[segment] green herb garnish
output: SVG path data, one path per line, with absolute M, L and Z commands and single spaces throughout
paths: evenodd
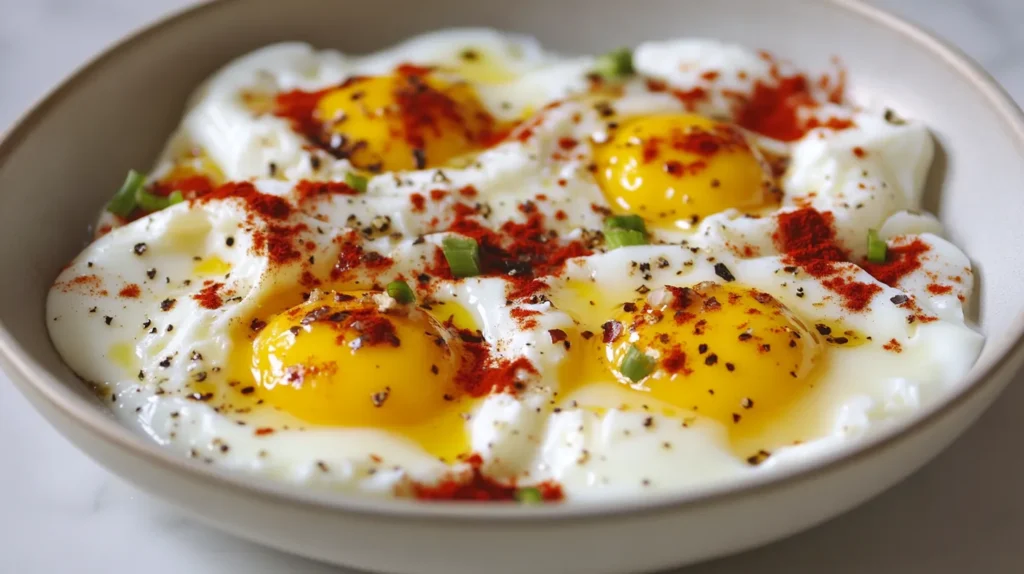
M 646 227 L 644 219 L 637 215 L 620 215 L 616 216 L 611 216 L 604 220 L 604 224 L 605 230 L 616 229 L 624 229 L 638 231 L 646 234 Z
M 172 194 L 168 196 L 160 196 L 149 192 L 143 188 L 140 188 L 135 195 L 136 202 L 138 206 L 148 213 L 159 211 L 168 207 L 174 204 L 176 199 L 180 202 L 183 198 L 181 193 L 177 191 L 177 198 Z
M 145 176 L 133 170 L 129 170 L 125 180 L 121 187 L 107 205 L 106 210 L 121 217 L 129 217 L 137 206 L 136 195 L 137 191 L 145 185 Z
M 605 240 L 606 246 L 610 249 L 615 249 L 626 246 L 643 245 L 647 244 L 647 240 L 646 235 L 642 232 L 630 229 L 611 229 L 605 232 Z
M 627 48 L 621 48 L 616 50 L 609 52 L 599 57 L 596 63 L 595 72 L 606 80 L 612 80 L 619 79 L 634 73 L 633 60 L 633 55 L 631 50 Z
M 479 246 L 475 239 L 463 237 L 451 236 L 443 238 L 442 249 L 453 276 L 462 278 L 475 276 L 480 274 Z
M 619 215 L 606 218 L 604 224 L 606 245 L 610 249 L 626 246 L 647 244 L 647 233 L 644 219 L 637 215 Z
M 514 495 L 516 501 L 525 504 L 535 504 L 543 502 L 543 496 L 539 489 L 532 487 L 525 487 L 517 489 Z
M 885 263 L 887 258 L 887 245 L 885 241 L 879 238 L 877 231 L 869 228 L 867 240 L 867 258 L 869 262 L 876 263 Z
M 360 193 L 366 193 L 368 186 L 368 179 L 354 172 L 347 172 L 345 175 L 345 183 Z
M 654 369 L 656 362 L 654 358 L 650 357 L 638 349 L 635 345 L 631 345 L 621 363 L 620 370 L 622 374 L 634 382 L 638 382 L 651 373 Z
M 401 304 L 408 304 L 415 301 L 415 294 L 409 285 L 404 281 L 391 281 L 386 287 L 386 291 L 390 297 L 391 297 Z

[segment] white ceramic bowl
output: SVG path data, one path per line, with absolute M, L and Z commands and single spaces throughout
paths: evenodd
M 0 145 L 0 356 L 9 375 L 42 414 L 78 447 L 132 483 L 225 530 L 284 550 L 342 564 L 388 572 L 470 573 L 643 571 L 687 563 L 755 546 L 794 533 L 852 508 L 913 472 L 958 436 L 1000 392 L 1022 360 L 1024 236 L 1024 117 L 994 82 L 961 54 L 904 22 L 853 0 L 729 0 L 706 2 L 591 0 L 490 2 L 377 0 L 372 2 L 229 0 L 197 7 L 140 32 L 79 71 L 24 117 Z M 179 118 L 186 96 L 201 80 L 231 58 L 269 42 L 296 39 L 349 51 L 370 51 L 424 30 L 473 24 L 535 34 L 547 47 L 568 52 L 594 52 L 647 39 L 689 36 L 714 37 L 772 51 L 810 69 L 822 69 L 833 54 L 841 55 L 851 74 L 854 98 L 877 100 L 932 127 L 940 149 L 925 205 L 945 222 L 951 239 L 972 257 L 980 278 L 972 316 L 989 339 L 964 391 L 901 428 L 824 459 L 738 489 L 712 488 L 615 504 L 564 505 L 544 508 L 364 500 L 348 495 L 298 490 L 257 478 L 223 472 L 172 455 L 115 423 L 104 407 L 64 365 L 49 342 L 43 317 L 46 291 L 58 271 L 85 243 L 87 225 L 130 166 L 148 165 Z

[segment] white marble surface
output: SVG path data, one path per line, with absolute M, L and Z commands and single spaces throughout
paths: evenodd
M 343 572 L 330 567 L 267 550 L 214 531 L 180 515 L 107 473 L 56 434 L 0 374 L 0 573 L 194 573 Z M 1022 452 L 1024 380 L 1019 380 L 966 436 L 917 475 L 865 506 L 812 531 L 759 550 L 684 570 L 686 574 L 761 572 L 860 574 L 865 572 L 996 573 L 1024 572 L 1024 457 Z M 185 4 L 189 0 L 0 0 L 0 130 L 6 129 L 31 104 L 76 66 L 138 25 Z M 1020 103 L 1024 100 L 1024 0 L 880 0 L 882 4 L 952 40 L 991 71 Z

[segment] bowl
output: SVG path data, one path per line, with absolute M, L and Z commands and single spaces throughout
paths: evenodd
M 1024 220 L 1024 117 L 992 79 L 956 50 L 891 15 L 853 0 L 725 0 L 717 2 L 654 0 L 638 5 L 608 0 L 485 2 L 388 0 L 365 3 L 318 0 L 223 0 L 184 11 L 130 37 L 78 71 L 28 113 L 0 145 L 0 361 L 30 402 L 76 446 L 126 480 L 219 528 L 272 547 L 335 563 L 386 572 L 589 572 L 645 571 L 689 563 L 767 543 L 810 527 L 860 504 L 913 472 L 950 443 L 995 399 L 1024 359 L 1024 281 L 1024 229 L 1013 223 Z M 851 76 L 853 99 L 884 104 L 931 126 L 939 149 L 924 205 L 945 223 L 950 239 L 972 257 L 979 279 L 970 317 L 987 336 L 985 348 L 967 379 L 947 401 L 897 427 L 822 458 L 736 487 L 718 486 L 621 502 L 531 507 L 361 499 L 353 495 L 303 490 L 259 478 L 221 471 L 175 456 L 122 426 L 62 362 L 49 340 L 43 314 L 47 289 L 63 265 L 87 243 L 87 227 L 130 166 L 149 165 L 180 116 L 186 98 L 196 85 L 231 58 L 273 41 L 300 40 L 353 52 L 371 51 L 428 29 L 479 24 L 535 35 L 549 48 L 565 52 L 597 52 L 650 39 L 690 36 L 713 37 L 771 51 L 806 69 L 824 69 L 832 55 L 840 55 Z

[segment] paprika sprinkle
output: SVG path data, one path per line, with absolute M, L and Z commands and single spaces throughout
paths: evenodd
M 503 483 L 484 475 L 481 470 L 482 460 L 480 456 L 473 454 L 466 460 L 470 465 L 470 474 L 464 477 L 449 476 L 435 484 L 413 483 L 413 490 L 415 497 L 421 500 L 450 501 L 456 500 L 465 501 L 515 501 L 518 488 L 514 483 Z M 541 501 L 556 502 L 565 499 L 561 485 L 552 480 L 530 486 L 539 492 Z

